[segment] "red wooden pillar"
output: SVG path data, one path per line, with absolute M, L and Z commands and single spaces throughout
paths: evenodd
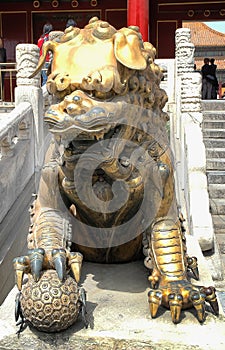
M 149 41 L 149 1 L 151 0 L 127 0 L 127 6 L 128 10 L 127 13 L 127 18 L 128 26 L 133 25 L 135 25 L 139 27 L 144 41 Z

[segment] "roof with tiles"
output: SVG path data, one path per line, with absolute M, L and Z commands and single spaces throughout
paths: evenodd
M 217 64 L 217 68 L 221 70 L 225 70 L 225 34 L 222 33 L 208 27 L 205 23 L 201 22 L 183 22 L 182 26 L 185 28 L 190 28 L 191 32 L 191 42 L 195 45 L 196 49 L 201 48 L 205 48 L 205 51 L 209 52 L 212 47 L 212 54 L 209 58 L 214 56 L 215 60 L 215 64 Z M 195 57 L 195 62 L 197 70 L 200 70 L 203 64 L 204 57 L 206 56 L 200 57 Z M 224 56 L 219 56 L 213 55 L 213 49 L 221 47 L 221 51 L 224 51 Z
M 185 28 L 190 28 L 191 32 L 191 40 L 195 46 L 224 46 L 225 44 L 225 34 L 222 33 L 208 27 L 205 23 L 201 22 L 183 22 L 182 26 Z

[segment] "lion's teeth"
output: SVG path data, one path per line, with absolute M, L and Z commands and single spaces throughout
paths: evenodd
M 99 134 L 94 136 L 95 138 L 95 140 L 100 141 L 98 140 L 103 140 L 104 138 L 104 134 Z

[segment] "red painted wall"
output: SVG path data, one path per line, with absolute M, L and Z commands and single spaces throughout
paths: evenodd
M 71 1 L 66 1 L 60 0 L 58 8 L 53 8 L 50 1 L 40 1 L 40 7 L 36 9 L 33 5 L 33 1 L 0 1 L 0 33 L 4 38 L 5 46 L 8 53 L 8 59 L 11 61 L 15 61 L 15 46 L 21 42 L 27 42 L 36 43 L 39 36 L 41 35 L 43 26 L 49 20 L 53 25 L 55 30 L 64 30 L 68 17 L 74 17 L 79 27 L 82 27 L 87 24 L 90 18 L 97 15 L 100 19 L 111 21 L 109 22 L 117 28 L 126 26 L 127 6 L 127 0 L 97 0 L 97 6 L 91 6 L 91 2 L 86 0 L 79 0 L 79 7 L 73 8 L 71 5 Z
M 97 0 L 97 6 L 92 6 L 90 0 L 78 0 L 79 6 L 72 8 L 70 0 L 60 0 L 58 8 L 53 8 L 50 1 L 40 0 L 40 5 L 37 9 L 33 5 L 33 1 L 15 1 L 10 0 L 6 1 L 0 1 L 0 34 L 4 39 L 4 45 L 7 51 L 7 62 L 15 62 L 16 45 L 20 43 L 37 43 L 37 41 L 42 32 L 43 25 L 48 21 L 52 23 L 55 30 L 64 30 L 68 18 L 73 17 L 76 21 L 79 27 L 86 25 L 91 17 L 97 16 L 101 19 L 108 21 L 118 29 L 127 25 L 127 0 Z M 5 77 L 5 100 L 10 101 L 9 90 L 9 74 L 7 73 Z M 15 87 L 15 77 L 14 75 L 13 88 Z

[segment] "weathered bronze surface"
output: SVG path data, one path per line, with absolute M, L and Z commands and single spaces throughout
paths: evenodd
M 22 289 L 24 273 L 32 274 L 34 279 L 33 284 L 39 283 L 49 270 L 55 269 L 62 284 L 67 280 L 70 267 L 77 282 L 79 281 L 82 257 L 86 260 L 105 263 L 126 262 L 145 257 L 145 264 L 151 273 L 149 279 L 151 286 L 148 296 L 151 316 L 154 318 L 160 305 L 170 308 L 173 322 L 179 323 L 181 309 L 195 307 L 200 323 L 204 320 L 205 301 L 209 302 L 215 314 L 218 314 L 218 306 L 214 288 L 197 287 L 190 284 L 188 271 L 198 280 L 197 258 L 187 256 L 185 241 L 185 233 L 182 216 L 178 211 L 175 195 L 172 157 L 166 130 L 168 115 L 162 111 L 167 101 L 167 95 L 160 87 L 162 72 L 154 62 L 155 49 L 149 42 L 143 42 L 138 27 L 130 27 L 117 30 L 108 23 L 93 17 L 84 29 L 68 27 L 58 41 L 45 42 L 43 49 L 43 55 L 33 76 L 42 68 L 47 52 L 52 50 L 53 58 L 47 85 L 48 91 L 58 99 L 57 103 L 51 106 L 45 115 L 45 119 L 54 138 L 46 157 L 46 162 L 43 168 L 38 195 L 31 211 L 31 225 L 28 237 L 29 256 L 14 259 L 18 287 L 23 292 L 22 314 L 37 327 L 36 323 L 30 316 L 26 304 L 33 300 L 33 295 L 26 296 L 26 284 Z M 79 289 L 77 287 L 76 304 L 83 304 L 79 299 Z M 79 253 L 71 253 L 71 246 Z M 35 305 L 32 310 L 39 316 Z

